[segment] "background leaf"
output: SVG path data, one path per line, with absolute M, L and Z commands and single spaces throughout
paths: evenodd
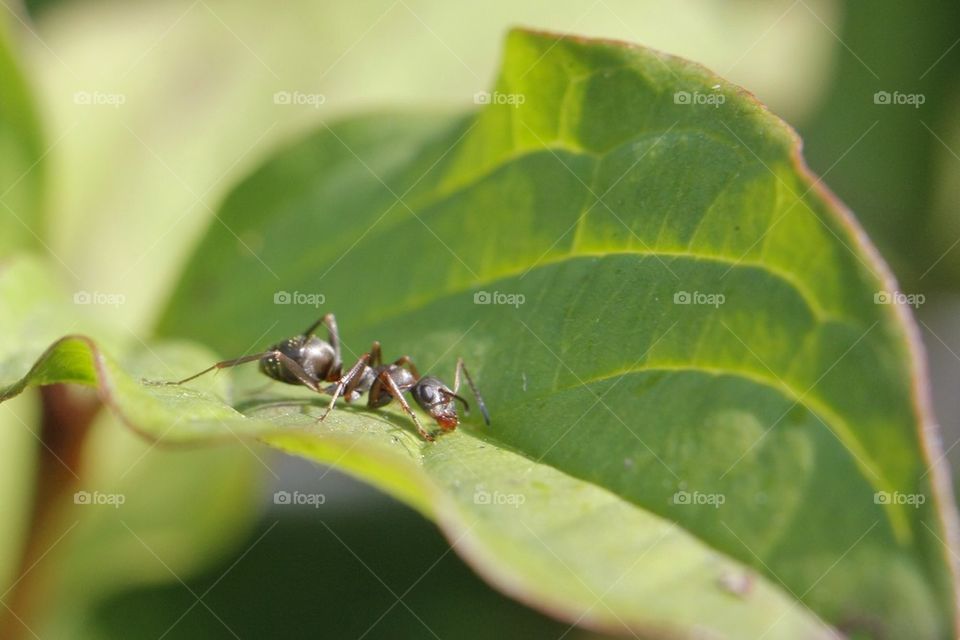
M 949 251 L 958 231 L 956 210 L 937 205 L 943 191 L 938 184 L 948 176 L 956 184 L 957 159 L 951 155 L 956 127 L 951 123 L 958 105 L 957 59 L 943 55 L 956 41 L 955 25 L 960 21 L 960 5 L 944 4 L 929 7 L 893 2 L 874 7 L 852 3 L 846 6 L 847 15 L 839 38 L 858 55 L 839 57 L 832 87 L 815 117 L 801 129 L 812 166 L 830 167 L 841 154 L 845 160 L 830 172 L 830 183 L 854 210 L 907 291 L 954 288 L 958 254 Z M 890 109 L 874 100 L 877 91 L 897 92 L 922 96 L 923 108 Z M 876 31 L 880 26 L 899 25 L 900 45 L 913 53 L 907 56 L 885 44 Z M 939 414 L 946 425 L 950 414 Z M 912 144 L 900 147 L 901 140 L 910 140 Z
M 153 323 L 182 266 L 225 193 L 280 143 L 315 127 L 318 117 L 328 119 L 390 105 L 429 105 L 438 110 L 458 110 L 486 87 L 495 71 L 502 33 L 514 24 L 537 24 L 556 30 L 619 37 L 663 47 L 729 70 L 730 77 L 798 119 L 816 106 L 822 76 L 828 72 L 831 50 L 839 46 L 821 21 L 839 29 L 833 0 L 807 0 L 817 15 L 798 11 L 784 17 L 785 3 L 749 8 L 718 1 L 694 15 L 678 6 L 613 0 L 587 10 L 576 0 L 559 0 L 544 7 L 500 0 L 452 9 L 431 0 L 375 0 L 357 6 L 325 0 L 288 0 L 288 11 L 279 12 L 266 0 L 237 3 L 228 0 L 82 3 L 42 0 L 31 25 L 49 47 L 26 48 L 28 68 L 41 93 L 49 139 L 56 142 L 47 157 L 56 186 L 51 193 L 50 246 L 74 272 L 84 289 L 124 293 L 127 301 L 116 313 L 133 327 Z M 276 104 L 277 91 L 325 96 L 323 104 Z M 77 93 L 120 96 L 121 105 L 77 103 Z M 310 42 L 310 62 L 304 65 L 303 42 Z M 743 55 L 744 41 L 753 42 L 752 55 Z M 23 33 L 25 44 L 37 44 L 35 36 Z M 756 39 L 775 22 L 769 38 Z M 388 44 L 398 39 L 406 43 L 401 49 Z M 780 72 L 789 63 L 791 74 Z
M 44 231 L 42 225 L 44 168 L 42 160 L 45 150 L 32 98 L 10 42 L 10 34 L 7 25 L 8 15 L 0 18 L 0 257 L 17 249 L 40 246 Z

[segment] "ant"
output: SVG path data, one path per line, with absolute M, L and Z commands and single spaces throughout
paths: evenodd
M 461 358 L 458 359 L 452 390 L 434 376 L 421 376 L 409 356 L 404 356 L 389 365 L 383 365 L 380 345 L 377 341 L 346 374 L 342 375 L 342 361 L 338 328 L 333 314 L 326 314 L 301 334 L 276 344 L 263 352 L 219 362 L 204 370 L 181 380 L 166 384 L 179 385 L 212 371 L 259 360 L 259 370 L 272 379 L 289 384 L 302 385 L 320 394 L 330 394 L 332 398 L 326 410 L 317 421 L 323 421 L 333 408 L 338 397 L 350 402 L 368 393 L 368 408 L 379 408 L 396 399 L 414 422 L 420 435 L 427 441 L 433 441 L 436 436 L 425 430 L 402 395 L 409 391 L 418 405 L 433 418 L 444 431 L 453 431 L 459 423 L 455 402 L 460 401 L 468 413 L 470 405 L 458 394 L 461 372 L 475 396 L 486 424 L 491 424 L 487 409 Z M 326 341 L 313 334 L 322 323 L 329 333 Z M 335 383 L 325 387 L 320 386 L 322 382 Z
M 364 393 L 368 394 L 367 406 L 374 409 L 384 406 L 396 399 L 415 424 L 420 435 L 427 441 L 434 441 L 435 435 L 427 431 L 413 412 L 402 394 L 409 391 L 417 404 L 436 421 L 443 431 L 452 431 L 459 425 L 459 419 L 456 408 L 456 400 L 463 404 L 465 412 L 469 413 L 469 405 L 463 397 L 457 394 L 462 374 L 476 398 L 485 423 L 491 424 L 487 408 L 462 359 L 458 358 L 455 373 L 453 390 L 435 376 L 421 376 L 410 357 L 405 355 L 390 364 L 382 364 L 381 343 L 374 342 L 369 352 L 362 355 L 358 361 L 338 382 L 324 390 L 333 396 L 326 410 L 319 420 L 323 421 L 333 408 L 338 397 L 342 397 L 348 403 L 361 397 Z

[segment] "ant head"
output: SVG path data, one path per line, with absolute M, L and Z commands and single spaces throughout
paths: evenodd
M 446 430 L 455 429 L 459 423 L 459 419 L 456 408 L 455 401 L 461 401 L 468 410 L 467 402 L 452 391 L 441 381 L 437 378 L 432 376 L 422 377 L 411 389 L 411 394 L 419 406 L 433 417 L 440 427 Z

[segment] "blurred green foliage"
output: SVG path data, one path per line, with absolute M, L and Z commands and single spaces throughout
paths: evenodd
M 182 585 L 178 583 L 135 589 L 102 602 L 80 638 L 122 637 L 131 640 L 155 640 L 172 627 L 170 638 L 201 639 L 233 637 L 225 624 L 240 638 L 317 638 L 317 629 L 323 629 L 324 637 L 385 639 L 434 637 L 474 640 L 496 637 L 502 640 L 561 637 L 570 626 L 546 619 L 490 589 L 459 560 L 433 525 L 384 496 L 369 496 L 362 511 L 345 500 L 324 505 L 322 516 L 307 506 L 293 515 L 270 512 L 242 546 L 251 549 L 241 562 L 223 561 Z M 224 623 L 203 605 L 195 605 L 194 591 Z M 566 636 L 574 640 L 588 635 L 575 629 Z
M 854 0 L 844 4 L 845 11 L 828 92 L 815 114 L 798 127 L 805 141 L 805 155 L 816 172 L 827 175 L 825 181 L 856 214 L 907 290 L 938 288 L 960 289 L 960 250 L 953 246 L 960 235 L 960 209 L 955 200 L 945 204 L 937 201 L 947 182 L 960 180 L 960 160 L 957 156 L 960 102 L 960 2 L 874 2 Z M 919 107 L 875 104 L 873 95 L 879 91 L 922 94 L 926 101 Z

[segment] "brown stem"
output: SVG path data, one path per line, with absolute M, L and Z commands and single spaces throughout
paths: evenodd
M 79 480 L 84 442 L 101 403 L 88 390 L 62 384 L 56 384 L 40 388 L 42 410 L 34 485 L 35 489 L 28 534 L 14 585 L 4 601 L 5 607 L 0 610 L 0 638 L 18 639 L 34 636 L 28 626 L 42 599 L 46 572 L 38 565 L 41 558 L 62 533 L 57 531 L 57 517 L 59 509 L 76 488 Z

